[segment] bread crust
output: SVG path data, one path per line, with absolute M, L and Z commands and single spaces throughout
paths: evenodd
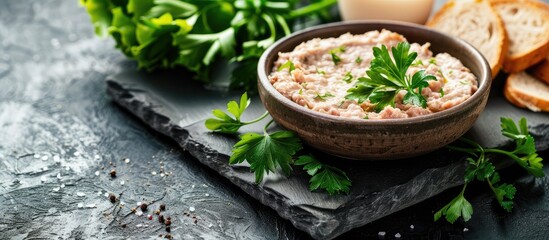
M 529 71 L 533 76 L 549 84 L 549 57 L 532 67 Z
M 519 80 L 521 73 L 513 73 L 515 74 L 510 74 L 504 87 L 504 95 L 508 101 L 517 106 L 523 108 L 527 108 L 535 112 L 541 112 L 539 111 L 549 112 L 549 100 L 538 97 L 524 92 L 519 89 L 513 87 L 512 81 Z
M 501 40 L 496 47 L 499 52 L 496 56 L 499 56 L 494 63 L 487 59 L 490 65 L 491 69 L 492 79 L 494 79 L 503 66 L 506 55 L 508 51 L 509 46 L 509 42 L 506 29 L 505 30 L 504 24 L 501 18 L 497 13 L 493 7 L 489 3 L 490 10 L 496 18 L 496 29 L 493 33 L 498 33 L 498 37 L 503 40 Z M 426 24 L 428 27 L 435 28 L 436 24 L 441 21 L 445 20 L 444 17 L 447 11 L 449 11 L 457 4 L 455 0 L 450 0 L 443 5 L 428 21 Z M 482 0 L 477 1 L 482 3 Z M 470 9 L 474 11 L 476 9 Z
M 549 55 L 549 37 L 548 37 L 531 48 L 529 52 L 518 53 L 512 56 L 506 55 L 505 59 L 503 63 L 503 71 L 510 73 L 515 73 L 520 72 L 537 63 L 541 61 Z M 541 9 L 547 13 L 545 18 L 547 23 L 549 20 L 549 6 L 543 2 L 533 1 L 501 0 L 491 0 L 490 3 L 494 6 L 501 4 L 504 4 L 521 2 L 521 5 L 528 5 L 537 8 Z M 503 18 L 505 16 L 499 16 Z M 507 34 L 513 34 L 512 32 Z

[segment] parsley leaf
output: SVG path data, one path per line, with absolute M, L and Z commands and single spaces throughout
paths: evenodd
M 410 45 L 406 42 L 402 42 L 391 49 L 392 55 L 392 59 L 386 46 L 382 44 L 381 48 L 373 47 L 374 56 L 370 69 L 366 71 L 367 77 L 363 77 L 359 78 L 357 83 L 354 87 L 349 89 L 346 98 L 351 100 L 355 100 L 359 103 L 369 100 L 372 104 L 376 104 L 375 110 L 380 111 L 386 106 L 394 106 L 394 100 L 397 94 L 401 90 L 407 90 L 402 102 L 406 104 L 411 104 L 425 108 L 427 106 L 426 100 L 421 94 L 423 88 L 428 87 L 428 80 L 437 80 L 434 76 L 426 74 L 424 70 L 419 71 L 411 76 L 405 73 L 418 55 L 414 52 L 409 53 Z
M 485 154 L 487 153 L 504 155 L 511 158 L 530 173 L 536 177 L 544 177 L 542 158 L 538 156 L 535 147 L 534 139 L 529 133 L 526 118 L 521 118 L 517 125 L 511 118 L 501 118 L 501 126 L 502 134 L 515 141 L 515 149 L 512 151 L 494 148 L 484 148 L 477 143 L 463 137 L 459 140 L 473 148 L 466 148 L 454 146 L 448 146 L 449 149 L 467 153 L 475 158 L 470 157 L 466 158 L 468 165 L 465 171 L 464 176 L 465 184 L 461 193 L 455 199 L 434 214 L 435 221 L 445 214 L 447 221 L 452 223 L 461 216 L 466 221 L 470 219 L 472 212 L 472 208 L 468 202 L 464 199 L 464 192 L 468 183 L 472 182 L 475 178 L 480 181 L 486 181 L 493 192 L 495 197 L 502 208 L 509 212 L 513 209 L 513 200 L 517 189 L 513 185 L 505 183 L 500 184 L 500 177 L 491 161 Z
M 330 52 L 329 52 L 332 58 L 332 60 L 334 63 L 334 65 L 337 65 L 340 61 L 341 63 L 341 58 L 336 54 L 338 53 L 345 52 L 345 46 L 341 46 L 335 49 L 330 50 Z
M 261 135 L 256 133 L 247 133 L 240 136 L 240 141 L 235 144 L 232 151 L 233 153 L 229 160 L 230 164 L 241 163 L 246 160 L 250 165 L 251 171 L 255 173 L 255 179 L 256 183 L 260 183 L 263 179 L 264 175 L 273 172 L 280 168 L 286 175 L 290 175 L 291 171 L 292 157 L 296 152 L 302 148 L 300 140 L 292 131 L 278 131 L 270 134 L 265 132 Z
M 224 112 L 220 109 L 213 109 L 212 114 L 217 118 L 210 118 L 205 121 L 205 126 L 209 129 L 216 132 L 225 133 L 236 133 L 242 126 L 257 122 L 265 118 L 268 114 L 267 112 L 258 118 L 252 121 L 248 122 L 242 122 L 240 118 L 250 104 L 250 98 L 249 100 L 246 91 L 241 97 L 239 105 L 236 101 L 230 101 L 227 105 L 227 111 L 233 115 L 233 118 Z
M 362 58 L 360 56 L 355 59 L 355 63 L 361 63 L 362 62 Z
M 437 221 L 440 217 L 444 215 L 447 221 L 453 224 L 459 217 L 463 217 L 464 220 L 467 221 L 472 217 L 473 212 L 473 208 L 469 201 L 464 198 L 463 190 L 460 194 L 449 203 L 441 209 L 434 214 L 434 220 Z M 465 187 L 462 189 L 465 190 Z
M 346 73 L 343 78 L 342 80 L 348 83 L 349 83 L 353 80 L 353 76 L 352 76 L 351 72 L 346 72 Z
M 278 71 L 282 71 L 284 69 L 289 69 L 289 72 L 293 72 L 291 71 L 295 70 L 295 66 L 291 60 L 288 60 L 288 61 L 280 66 L 279 65 Z
M 296 160 L 295 165 L 301 166 L 302 164 L 304 170 L 312 177 L 309 182 L 310 184 L 309 188 L 312 191 L 319 189 L 323 189 L 327 191 L 330 195 L 337 194 L 342 192 L 349 193 L 351 184 L 350 180 L 344 172 L 338 169 L 320 162 L 315 158 L 311 155 L 303 155 Z
M 321 96 L 318 92 L 317 94 L 314 98 L 319 100 L 321 101 L 325 101 L 328 99 L 326 98 L 333 97 L 334 97 L 334 95 L 328 92 L 326 93 L 322 95 Z

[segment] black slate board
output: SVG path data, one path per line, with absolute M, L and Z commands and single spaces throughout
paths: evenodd
M 238 140 L 234 137 L 212 133 L 205 128 L 203 120 L 196 122 L 191 119 L 207 119 L 214 108 L 224 108 L 228 100 L 238 99 L 240 92 L 220 92 L 205 89 L 201 84 L 193 81 L 185 81 L 189 74 L 178 71 L 168 71 L 152 74 L 137 71 L 127 70 L 119 74 L 108 78 L 108 92 L 116 102 L 137 116 L 154 129 L 175 140 L 201 162 L 217 172 L 258 200 L 276 210 L 280 216 L 290 220 L 294 226 L 308 233 L 316 239 L 331 239 L 353 228 L 361 226 L 422 201 L 452 187 L 462 184 L 462 174 L 465 165 L 460 156 L 443 149 L 417 158 L 386 162 L 363 162 L 340 159 L 324 154 L 318 154 L 324 160 L 345 170 L 354 183 L 350 195 L 330 196 L 323 192 L 308 192 L 308 178 L 304 172 L 298 171 L 288 179 L 281 175 L 268 175 L 261 185 L 256 185 L 247 165 L 229 166 L 228 161 L 232 145 Z M 487 146 L 502 146 L 506 143 L 499 131 L 499 117 L 505 116 L 517 119 L 521 116 L 526 116 L 540 151 L 549 149 L 549 114 L 532 112 L 516 108 L 505 101 L 501 95 L 501 84 L 495 84 L 486 109 L 467 135 Z M 258 97 L 254 98 L 246 116 L 258 116 L 265 111 Z M 263 124 L 257 124 L 240 129 L 244 132 L 249 131 L 261 132 Z

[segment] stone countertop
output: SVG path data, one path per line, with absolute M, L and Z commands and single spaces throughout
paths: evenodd
M 163 215 L 172 217 L 171 234 L 177 239 L 308 239 L 309 235 L 294 228 L 290 222 L 279 217 L 276 213 L 198 162 L 173 142 L 152 130 L 112 102 L 106 93 L 104 80 L 107 76 L 135 66 L 116 49 L 112 40 L 101 40 L 94 36 L 92 27 L 84 10 L 78 7 L 78 1 L 17 1 L 1 0 L 0 7 L 0 193 L 0 239 L 29 239 L 33 238 L 90 239 L 148 238 L 167 234 L 166 228 L 157 221 L 148 220 L 147 216 L 162 204 L 167 205 Z M 549 220 L 548 178 L 534 180 L 524 175 L 520 168 L 508 168 L 501 173 L 517 186 L 516 206 L 511 214 L 502 211 L 483 184 L 474 185 L 467 195 L 476 210 L 470 222 L 449 224 L 442 221 L 432 223 L 432 214 L 452 198 L 459 189 L 452 189 L 426 201 L 342 235 L 340 239 L 377 238 L 382 231 L 388 239 L 398 234 L 404 238 L 467 239 L 492 239 L 511 238 L 547 239 L 549 235 L 546 224 Z M 142 215 L 132 213 L 138 202 L 150 203 L 149 209 Z M 114 193 L 125 206 L 113 205 L 107 197 L 108 193 Z M 108 172 L 116 168 L 116 177 L 112 178 Z M 549 154 L 546 150 L 543 154 L 546 160 Z

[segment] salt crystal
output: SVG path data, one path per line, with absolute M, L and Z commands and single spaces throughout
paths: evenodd
M 47 171 L 48 169 L 48 167 L 43 167 L 42 169 L 43 171 Z
M 470 230 L 468 228 L 464 228 L 463 231 L 464 232 L 468 232 Z
M 130 159 L 129 158 L 125 158 L 124 161 L 125 163 L 129 163 L 130 161 Z
M 56 177 L 59 179 L 62 179 L 62 177 L 60 173 L 58 173 Z
M 56 155 L 54 156 L 53 157 L 54 162 L 60 162 L 60 157 Z
M 125 206 L 125 202 L 121 201 L 120 204 L 121 206 Z
M 100 196 L 102 195 L 102 191 L 98 191 L 97 195 Z
M 33 158 L 34 157 L 36 159 L 40 158 L 40 155 L 38 154 L 34 154 Z
M 83 206 L 83 203 L 78 203 L 77 207 L 79 208 L 83 208 L 84 204 Z
M 94 158 L 96 159 L 100 159 L 100 156 L 99 155 L 95 155 Z
M 203 187 L 209 187 L 205 184 L 202 184 Z
M 66 166 L 65 169 L 66 171 L 70 171 L 70 167 L 68 166 Z
M 380 231 L 382 232 L 378 232 L 378 236 L 385 236 L 386 234 L 386 232 Z
M 189 207 L 189 211 L 192 212 L 196 211 L 195 210 L 195 207 Z
M 195 187 L 195 185 L 193 185 L 190 187 L 194 189 Z
M 136 211 L 135 215 L 140 216 L 144 215 L 143 214 L 143 212 L 141 211 Z
M 209 197 L 209 194 L 207 193 L 204 195 L 207 197 Z
M 76 195 L 80 197 L 84 197 L 86 194 L 82 192 L 77 192 Z
M 214 225 L 210 223 L 208 226 L 210 228 Z
M 96 176 L 99 176 L 100 174 L 99 170 L 98 172 L 97 170 L 95 173 Z
M 415 228 L 414 225 L 410 225 L 410 229 L 414 230 L 413 229 Z
M 48 160 L 49 157 L 46 155 L 44 155 L 44 157 L 43 155 L 41 159 L 45 161 Z
M 44 176 L 43 176 L 40 178 L 41 182 L 46 182 L 47 180 L 48 179 Z
M 395 236 L 395 238 L 401 238 L 401 234 L 400 233 L 396 233 Z
M 52 191 L 57 192 L 60 190 L 60 187 L 55 187 L 57 188 L 53 188 Z
M 136 204 L 137 206 L 141 206 L 142 204 L 142 202 L 137 202 Z
M 163 173 L 161 173 L 160 176 L 163 177 L 166 175 Z
M 141 228 L 142 226 L 142 224 L 137 224 L 136 227 Z
M 125 184 L 125 181 L 121 181 L 120 184 L 123 185 Z
M 158 172 L 154 171 L 150 173 L 153 175 L 157 175 L 157 173 Z
M 87 205 L 86 206 L 86 207 L 91 208 L 95 208 L 96 206 L 96 204 L 89 204 Z
M 72 154 L 77 157 L 80 156 L 81 153 L 77 151 L 76 151 Z
M 65 188 L 65 184 L 61 184 L 60 188 L 61 186 L 61 188 Z
M 107 199 L 109 196 L 110 195 L 106 192 L 105 191 L 104 195 Z

